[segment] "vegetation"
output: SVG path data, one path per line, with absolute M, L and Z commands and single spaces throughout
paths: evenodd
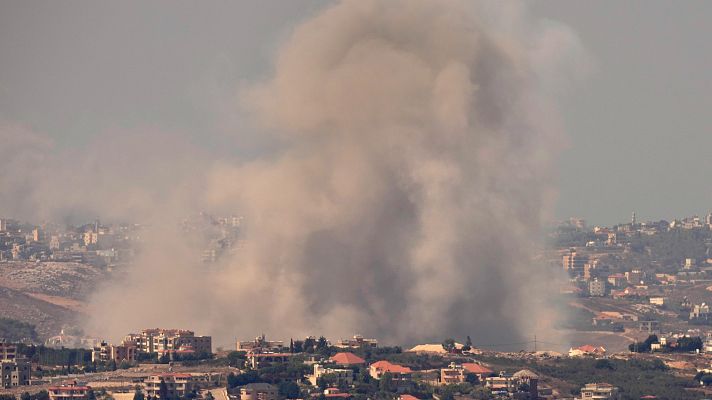
M 661 351 L 668 352 L 692 352 L 700 350 L 703 348 L 703 340 L 699 337 L 683 337 L 674 342 L 667 343 L 663 348 L 662 346 Z M 648 336 L 645 341 L 632 344 L 629 345 L 629 351 L 633 352 L 643 353 L 652 351 L 652 345 L 659 343 L 658 337 L 654 334 Z
M 41 390 L 40 392 L 33 394 L 28 393 L 30 392 L 25 392 L 20 396 L 20 400 L 49 400 L 49 395 L 47 391 L 45 390 Z
M 39 341 L 38 335 L 35 329 L 35 326 L 27 323 L 7 318 L 0 318 L 0 338 L 13 342 L 30 342 L 34 343 Z
M 675 376 L 669 372 L 667 366 L 659 359 L 649 361 L 637 359 L 625 360 L 618 360 L 608 359 L 604 360 L 584 359 L 562 359 L 552 362 L 535 364 L 532 368 L 539 373 L 571 383 L 578 395 L 578 389 L 587 383 L 598 382 L 605 382 L 621 388 L 621 399 L 639 399 L 643 396 L 652 395 L 662 399 L 695 399 L 699 397 L 685 390 L 694 386 L 690 381 Z

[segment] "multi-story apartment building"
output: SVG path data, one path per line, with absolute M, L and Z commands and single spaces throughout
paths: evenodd
M 179 329 L 166 329 L 154 328 L 143 330 L 140 334 L 131 333 L 124 338 L 123 344 L 129 346 L 135 346 L 138 351 L 145 353 L 164 353 L 174 351 L 192 351 L 196 354 L 207 353 L 212 353 L 212 342 L 210 336 L 195 336 L 194 331 Z
M 152 375 L 144 380 L 143 385 L 145 395 L 149 397 L 159 398 L 162 400 L 181 398 L 197 389 L 192 374 L 176 373 L 168 373 L 164 374 Z M 165 396 L 161 398 L 161 385 L 165 383 Z
M 583 276 L 584 272 L 584 265 L 589 261 L 589 257 L 576 251 L 575 249 L 569 249 L 567 253 L 563 255 L 562 259 L 562 263 L 563 269 L 567 271 L 570 276 Z
M 12 343 L 6 342 L 4 340 L 0 340 L 0 360 L 14 360 L 16 357 L 16 345 Z
M 119 345 L 111 345 L 101 341 L 100 345 L 93 348 L 92 357 L 92 362 L 108 362 L 114 360 L 117 364 L 124 361 L 129 362 L 134 362 L 136 359 L 137 347 L 131 343 Z
M 28 361 L 17 356 L 17 350 L 15 345 L 4 341 L 0 341 L 0 388 L 10 388 L 18 386 L 30 385 L 31 367 Z
M 53 386 L 48 388 L 50 400 L 87 400 L 89 392 L 92 389 L 88 386 L 80 385 L 75 381 L 70 381 L 58 386 Z
M 12 360 L 4 360 L 0 361 L 0 369 L 1 373 L 0 380 L 0 387 L 7 389 L 13 387 L 29 385 L 30 383 L 31 368 L 29 362 L 19 359 Z

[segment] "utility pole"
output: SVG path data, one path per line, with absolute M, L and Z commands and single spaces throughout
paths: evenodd
M 537 350 L 537 338 L 535 334 L 534 336 L 534 351 L 536 354 Z

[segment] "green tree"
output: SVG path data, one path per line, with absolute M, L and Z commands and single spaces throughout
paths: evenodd
M 145 397 L 141 390 L 137 388 L 135 391 L 133 398 L 133 400 L 144 400 Z
M 470 336 L 468 335 L 466 339 L 466 342 L 462 350 L 464 351 L 468 351 L 472 349 L 472 341 Z
M 450 353 L 454 352 L 455 348 L 455 340 L 451 338 L 446 338 L 442 343 L 442 347 L 449 353 Z
M 315 348 L 316 343 L 315 339 L 311 338 L 306 338 L 303 344 L 303 351 L 309 353 L 313 353 Z
M 166 400 L 168 397 L 168 387 L 164 379 L 160 378 L 159 389 L 159 396 L 161 400 Z
M 379 390 L 385 392 L 392 392 L 394 389 L 393 377 L 391 373 L 387 372 L 381 376 L 379 383 Z
M 294 382 L 289 381 L 285 381 L 280 383 L 278 387 L 279 389 L 279 394 L 284 397 L 288 399 L 294 399 L 299 398 L 300 394 L 300 390 L 298 385 Z
M 227 356 L 228 364 L 233 367 L 243 367 L 246 359 L 246 354 L 245 352 L 237 351 L 231 351 Z

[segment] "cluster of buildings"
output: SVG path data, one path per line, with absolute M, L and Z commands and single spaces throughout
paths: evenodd
M 139 333 L 131 333 L 125 336 L 120 345 L 109 344 L 103 341 L 93 349 L 92 360 L 102 362 L 135 362 L 140 353 L 149 354 L 155 354 L 159 357 L 167 356 L 172 360 L 176 355 L 181 356 L 191 355 L 195 356 L 212 354 L 212 338 L 208 336 L 196 336 L 194 331 L 182 329 L 172 329 L 152 328 L 143 330 Z
M 106 266 L 129 262 L 134 255 L 135 242 L 139 240 L 141 228 L 139 225 L 103 225 L 98 221 L 78 227 L 70 227 L 49 223 L 38 225 L 26 224 L 12 219 L 0 218 L 0 261 L 43 261 L 76 262 L 99 266 Z
M 143 235 L 149 234 L 141 224 L 103 224 L 98 221 L 80 226 L 69 226 L 52 223 L 46 223 L 35 225 L 8 218 L 0 218 L 0 261 L 42 261 L 75 262 L 93 265 L 99 267 L 119 265 L 130 262 L 135 255 L 135 250 Z M 203 262 L 216 262 L 225 252 L 239 244 L 239 232 L 244 220 L 240 216 L 216 217 L 203 212 L 180 221 L 180 228 L 185 234 L 202 235 L 206 240 L 207 244 L 202 253 Z

